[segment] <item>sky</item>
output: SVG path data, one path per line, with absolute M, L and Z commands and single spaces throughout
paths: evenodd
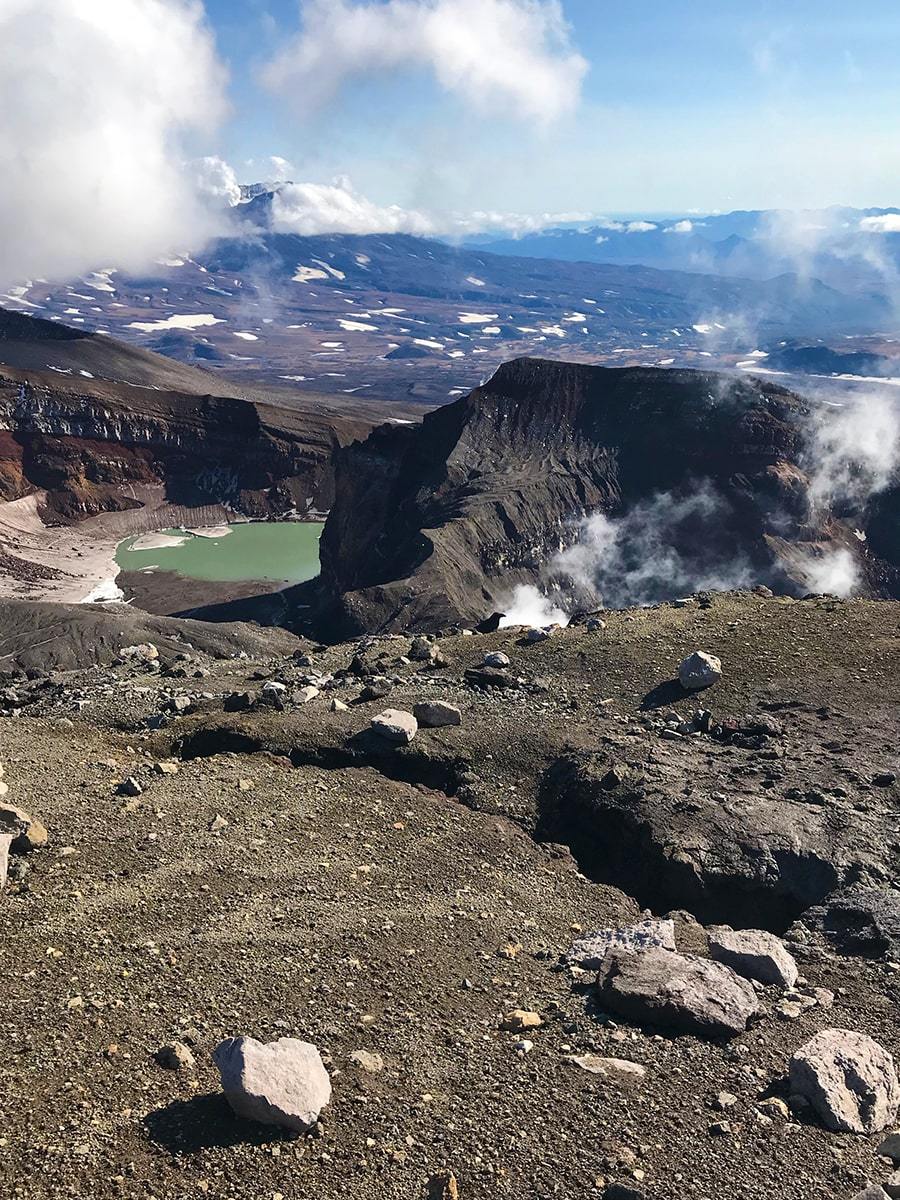
M 326 109 L 302 117 L 260 84 L 260 67 L 296 33 L 304 4 L 293 0 L 206 0 L 207 13 L 231 72 L 235 113 L 222 134 L 221 153 L 245 173 L 270 153 L 287 158 L 303 178 L 324 180 L 345 173 L 361 191 L 382 203 L 517 211 L 676 212 L 741 208 L 894 205 L 898 198 L 900 90 L 900 6 L 892 0 L 874 0 L 857 7 L 833 0 L 765 0 L 645 0 L 638 6 L 611 0 L 562 0 L 572 47 L 588 61 L 579 104 L 546 127 L 532 128 L 508 112 L 473 112 L 459 95 L 448 94 L 429 72 L 412 67 L 372 79 L 354 78 Z
M 224 210 L 239 198 L 238 183 L 290 178 L 297 186 L 280 193 L 273 217 L 278 232 L 404 232 L 445 235 L 528 228 L 619 215 L 682 215 L 747 208 L 891 207 L 899 201 L 900 4 L 877 0 L 856 8 L 830 0 L 643 0 L 639 7 L 616 0 L 0 0 L 0 229 L 0 287 L 25 278 L 57 278 L 108 263 L 136 269 L 164 253 L 195 247 L 224 230 Z

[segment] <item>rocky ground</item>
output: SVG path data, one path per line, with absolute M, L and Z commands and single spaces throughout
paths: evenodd
M 662 1197 L 850 1197 L 891 1175 L 880 1132 L 831 1133 L 786 1079 L 793 1054 L 821 1029 L 866 1033 L 892 1054 L 900 1047 L 900 920 L 896 920 L 899 606 L 886 602 L 778 599 L 746 593 L 610 615 L 531 644 L 517 629 L 413 643 L 408 637 L 324 648 L 280 634 L 168 623 L 139 614 L 109 615 L 87 635 L 49 633 L 48 616 L 0 619 L 8 672 L 0 688 L 0 749 L 10 801 L 43 821 L 47 845 L 12 857 L 0 908 L 3 1061 L 0 1067 L 0 1172 L 10 1196 L 260 1200 L 345 1197 L 453 1195 L 441 1172 L 453 1172 L 459 1196 Z M 563 961 L 578 936 L 640 921 L 642 908 L 673 915 L 678 952 L 708 958 L 706 924 L 757 925 L 783 936 L 801 971 L 795 988 L 741 984 L 759 1010 L 736 1037 L 700 1036 L 613 1011 L 594 974 Z M 311 1133 L 297 1136 L 233 1116 L 211 1055 L 224 1037 L 303 1038 L 321 1049 L 334 1094 Z M 394 745 L 369 728 L 384 708 L 409 712 L 427 700 L 457 707 L 462 724 L 420 729 L 408 745 Z M 698 696 L 676 683 L 679 662 L 699 648 L 722 660 L 722 680 Z M 505 1030 L 514 1009 L 537 1014 L 541 1023 Z M 179 1070 L 161 1066 L 156 1052 L 179 1042 Z M 587 1070 L 610 1057 L 644 1068 Z M 160 654 L 119 650 L 151 640 Z

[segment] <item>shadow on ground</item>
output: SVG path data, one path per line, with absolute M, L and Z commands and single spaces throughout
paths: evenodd
M 143 1121 L 145 1132 L 151 1141 L 166 1148 L 170 1153 L 183 1155 L 196 1153 L 204 1149 L 232 1147 L 238 1145 L 266 1145 L 292 1139 L 292 1135 L 272 1127 L 241 1119 L 235 1116 L 223 1094 L 210 1093 L 185 1100 L 175 1100 L 164 1107 L 148 1114 Z

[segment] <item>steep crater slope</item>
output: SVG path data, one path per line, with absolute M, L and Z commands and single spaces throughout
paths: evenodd
M 49 522 L 76 521 L 98 513 L 141 508 L 151 493 L 168 504 L 190 508 L 217 506 L 254 518 L 327 510 L 333 499 L 332 457 L 336 447 L 370 431 L 370 419 L 331 412 L 307 398 L 287 405 L 277 393 L 268 401 L 237 386 L 227 395 L 228 381 L 109 339 L 11 313 L 0 312 L 0 499 L 9 501 L 40 492 L 42 515 Z
M 865 579 L 882 579 L 848 526 L 824 514 L 811 518 L 807 479 L 799 465 L 806 407 L 800 397 L 773 383 L 757 379 L 691 371 L 636 368 L 615 369 L 523 359 L 504 365 L 489 382 L 454 404 L 427 415 L 420 427 L 382 427 L 337 455 L 335 502 L 321 542 L 325 615 L 341 634 L 374 629 L 436 628 L 475 621 L 508 604 L 515 585 L 541 583 L 552 556 L 578 539 L 580 519 L 593 512 L 616 516 L 659 496 L 683 500 L 709 488 L 716 496 L 715 513 L 705 521 L 689 519 L 670 532 L 677 551 L 705 577 L 715 565 L 739 552 L 753 580 L 787 593 L 810 591 L 806 565 L 839 548 L 859 561 Z M 592 597 L 571 595 L 572 606 Z

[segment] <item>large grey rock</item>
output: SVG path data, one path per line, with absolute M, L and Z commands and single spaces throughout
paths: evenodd
M 462 724 L 462 714 L 459 708 L 444 701 L 430 701 L 418 703 L 414 706 L 413 714 L 420 727 L 428 728 L 438 728 L 450 726 L 458 726 Z
M 569 964 L 587 970 L 599 968 L 608 951 L 612 949 L 635 951 L 655 947 L 674 951 L 676 947 L 674 935 L 674 921 L 666 919 L 649 919 L 633 925 L 599 930 L 576 940 L 565 955 Z
M 779 938 L 769 932 L 757 930 L 733 930 L 728 927 L 715 927 L 709 930 L 709 950 L 712 958 L 730 967 L 741 976 L 761 982 L 790 988 L 794 986 L 799 975 L 798 966 Z
M 678 677 L 680 682 L 685 689 L 692 690 L 698 690 L 710 687 L 720 679 L 722 674 L 722 667 L 721 662 L 718 658 L 703 651 L 695 651 L 682 662 L 679 668 Z
M 884 1048 L 865 1034 L 845 1029 L 826 1029 L 817 1034 L 796 1051 L 790 1062 L 790 1081 L 792 1092 L 806 1098 L 826 1128 L 836 1132 L 871 1133 L 880 1132 L 895 1121 L 900 1103 L 900 1084 L 892 1057 Z
M 331 1099 L 331 1082 L 318 1050 L 313 1044 L 285 1036 L 272 1043 L 262 1043 L 251 1037 L 225 1039 L 215 1050 L 213 1057 L 221 1075 L 223 1090 L 234 1112 L 241 1117 L 302 1132 L 312 1127 Z
M 621 948 L 609 951 L 603 961 L 598 976 L 599 999 L 603 1007 L 628 1019 L 706 1036 L 733 1036 L 746 1030 L 749 1019 L 758 1011 L 758 1001 L 753 986 L 723 964 L 654 947 L 636 952 Z
M 413 715 L 405 711 L 394 709 L 388 709 L 372 718 L 371 725 L 372 729 L 385 739 L 396 744 L 407 744 L 413 740 L 418 730 L 418 723 Z
M 889 1200 L 889 1194 L 879 1185 L 872 1184 L 868 1186 L 862 1191 L 856 1194 L 852 1200 Z

